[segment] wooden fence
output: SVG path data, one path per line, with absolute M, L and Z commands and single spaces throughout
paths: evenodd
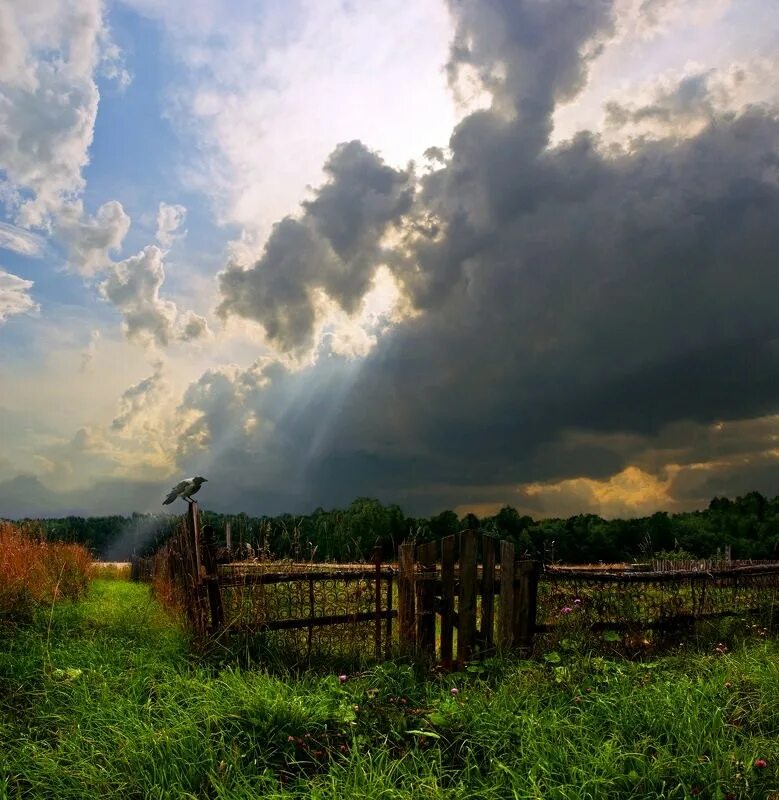
M 402 654 L 452 670 L 491 653 L 513 651 L 524 657 L 531 656 L 538 634 L 570 635 L 571 630 L 636 632 L 680 628 L 694 621 L 760 613 L 773 620 L 773 609 L 779 599 L 779 562 L 705 570 L 643 571 L 549 568 L 542 572 L 537 561 L 517 559 L 513 543 L 471 530 L 433 542 L 401 544 L 398 565 L 383 563 L 377 548 L 371 565 L 341 565 L 270 563 L 217 564 L 213 532 L 207 525 L 200 529 L 197 503 L 192 503 L 181 527 L 153 559 L 135 562 L 132 575 L 137 579 L 154 579 L 168 594 L 167 599 L 182 610 L 192 632 L 201 640 L 238 634 L 271 634 L 288 653 L 297 652 L 299 664 L 325 654 L 380 660 Z
M 400 545 L 398 582 L 399 608 L 399 637 L 401 649 L 438 663 L 447 669 L 460 667 L 475 657 L 516 648 L 521 655 L 529 655 L 532 650 L 535 627 L 537 588 L 539 567 L 536 561 L 517 561 L 512 543 L 472 531 L 464 531 L 457 537 L 450 535 L 441 540 L 416 545 L 411 543 Z M 481 559 L 477 558 L 481 544 Z

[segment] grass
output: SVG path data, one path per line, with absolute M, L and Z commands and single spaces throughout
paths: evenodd
M 779 645 L 772 639 L 751 642 L 724 654 L 690 651 L 641 664 L 561 650 L 540 661 L 490 661 L 467 672 L 429 679 L 405 664 L 389 663 L 340 681 L 338 675 L 278 675 L 256 669 L 225 668 L 192 659 L 185 636 L 139 583 L 95 580 L 85 600 L 59 603 L 36 615 L 31 625 L 0 633 L 0 798 L 283 798 L 442 798 L 591 800 L 595 798 L 779 798 Z

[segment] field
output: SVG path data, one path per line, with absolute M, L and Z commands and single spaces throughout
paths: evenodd
M 771 638 L 703 650 L 685 649 L 671 657 L 637 663 L 560 649 L 537 661 L 492 661 L 464 673 L 429 678 L 400 663 L 388 663 L 358 675 L 270 673 L 259 668 L 193 660 L 182 632 L 152 599 L 147 586 L 114 580 L 95 580 L 85 600 L 58 603 L 28 626 L 3 633 L 0 647 L 0 798 L 397 798 L 714 798 L 771 798 L 779 794 L 779 646 Z

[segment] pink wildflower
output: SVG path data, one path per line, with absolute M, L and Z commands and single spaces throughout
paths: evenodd
M 767 767 L 767 763 L 766 760 L 759 758 L 755 760 L 753 765 L 757 769 L 763 769 Z
M 339 676 L 339 680 L 341 684 L 342 684 L 348 681 L 348 676 L 344 674 L 343 674 Z
M 561 613 L 564 614 L 569 614 L 574 610 L 570 607 L 566 606 L 561 609 Z
M 452 696 L 456 696 L 455 697 L 458 695 L 459 691 L 456 687 L 452 687 L 450 691 Z

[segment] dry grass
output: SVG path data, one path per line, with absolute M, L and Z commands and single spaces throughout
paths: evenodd
M 31 618 L 35 606 L 64 598 L 76 599 L 84 596 L 91 574 L 91 559 L 88 550 L 82 545 L 46 541 L 40 529 L 30 524 L 18 524 L 7 521 L 0 521 L 0 621 L 17 621 Z

